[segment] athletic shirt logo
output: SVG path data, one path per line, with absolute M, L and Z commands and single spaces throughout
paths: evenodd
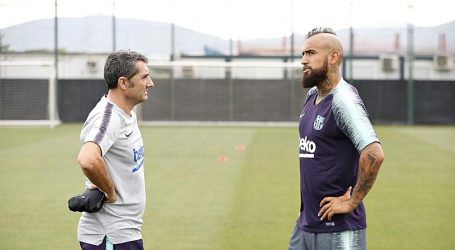
M 139 170 L 143 165 L 144 161 L 143 156 L 144 158 L 144 147 L 142 144 L 137 151 L 134 147 L 133 150 L 133 156 L 135 164 L 139 163 L 138 164 L 138 165 L 133 168 L 132 171 L 133 173 Z
M 313 126 L 315 130 L 321 130 L 323 127 L 325 118 L 319 115 L 318 114 L 314 121 Z

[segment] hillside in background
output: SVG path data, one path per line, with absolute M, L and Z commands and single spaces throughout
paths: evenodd
M 407 30 L 405 26 L 401 28 L 368 28 L 354 29 L 354 52 L 357 54 L 368 54 L 393 53 L 406 54 L 407 44 Z M 432 27 L 415 27 L 414 32 L 414 39 L 415 53 L 422 55 L 432 55 L 441 51 L 440 43 L 444 43 L 445 53 L 455 54 L 455 20 L 449 23 Z M 256 50 L 259 48 L 267 49 L 274 48 L 282 48 L 284 43 L 286 48 L 285 51 L 289 51 L 289 40 L 284 41 L 284 38 L 277 38 L 275 39 L 258 39 L 242 41 L 241 45 L 243 50 Z M 342 42 L 346 52 L 349 52 L 349 28 L 336 31 Z M 295 34 L 295 45 L 296 53 L 300 51 L 306 38 L 306 34 Z M 445 38 L 445 42 L 439 40 L 442 33 Z
M 112 50 L 112 16 L 90 16 L 81 18 L 59 18 L 59 46 L 63 51 L 84 53 L 99 52 L 107 52 Z M 134 19 L 116 18 L 117 30 L 117 49 L 132 49 L 140 51 L 154 58 L 169 58 L 171 50 L 171 24 Z M 53 19 L 42 19 L 8 27 L 1 31 L 4 36 L 2 40 L 2 45 L 8 45 L 10 50 L 20 52 L 35 50 L 52 50 L 54 42 L 54 26 Z M 354 50 L 357 54 L 399 53 L 404 54 L 406 50 L 406 27 L 394 28 L 355 29 Z M 175 52 L 193 55 L 202 55 L 208 53 L 213 53 L 229 54 L 229 41 L 212 35 L 202 33 L 175 25 Z M 416 54 L 435 54 L 444 46 L 447 53 L 455 54 L 455 21 L 449 23 L 432 27 L 415 27 L 415 48 Z M 260 50 L 262 55 L 270 51 L 276 54 L 289 54 L 289 39 L 273 38 L 271 39 L 256 39 L 234 42 L 234 52 L 256 53 Z M 347 52 L 349 47 L 349 30 L 337 30 Z M 298 55 L 306 36 L 302 34 L 295 34 L 295 50 Z M 445 34 L 445 42 L 440 41 L 441 34 Z
M 106 16 L 91 16 L 80 18 L 59 18 L 59 48 L 68 52 L 107 52 L 112 50 L 112 17 Z M 154 57 L 168 57 L 171 51 L 170 41 L 171 39 L 170 24 L 133 19 L 117 18 L 116 23 L 117 30 L 116 35 L 117 39 L 116 44 L 116 49 L 133 49 Z M 2 43 L 8 45 L 10 50 L 21 52 L 33 50 L 53 50 L 54 42 L 54 19 L 42 19 L 21 24 L 9 27 L 3 30 L 4 37 Z M 203 54 L 206 46 L 217 49 L 224 53 L 227 52 L 229 45 L 227 41 L 216 37 L 191 30 L 181 27 L 175 26 L 176 52 L 192 54 Z

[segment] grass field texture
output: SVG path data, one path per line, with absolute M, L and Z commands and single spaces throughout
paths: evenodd
M 145 148 L 145 170 L 147 190 L 147 205 L 144 219 L 143 234 L 145 249 L 287 249 L 288 240 L 300 207 L 299 202 L 298 128 L 258 127 L 141 127 Z M 368 221 L 367 240 L 368 249 L 455 249 L 455 220 L 452 215 L 455 211 L 455 126 L 375 126 L 385 152 L 385 160 L 376 183 L 365 201 Z M 79 249 L 75 233 L 80 214 L 68 211 L 67 198 L 82 191 L 84 186 L 84 177 L 75 159 L 80 149 L 79 138 L 81 124 L 59 126 L 55 129 L 41 128 L 0 128 L 0 249 Z M 218 156 L 226 156 L 227 161 L 218 161 Z M 243 149 L 237 145 L 246 145 Z

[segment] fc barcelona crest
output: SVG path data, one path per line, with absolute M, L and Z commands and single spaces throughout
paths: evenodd
M 313 126 L 315 130 L 321 130 L 323 127 L 325 118 L 319 115 L 318 114 L 314 121 Z

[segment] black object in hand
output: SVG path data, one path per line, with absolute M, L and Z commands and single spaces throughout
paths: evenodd
M 104 203 L 105 198 L 105 194 L 97 188 L 93 189 L 86 189 L 85 192 L 79 195 L 72 197 L 68 200 L 68 206 L 71 211 L 78 212 L 86 212 L 90 213 L 97 212 L 101 209 Z

